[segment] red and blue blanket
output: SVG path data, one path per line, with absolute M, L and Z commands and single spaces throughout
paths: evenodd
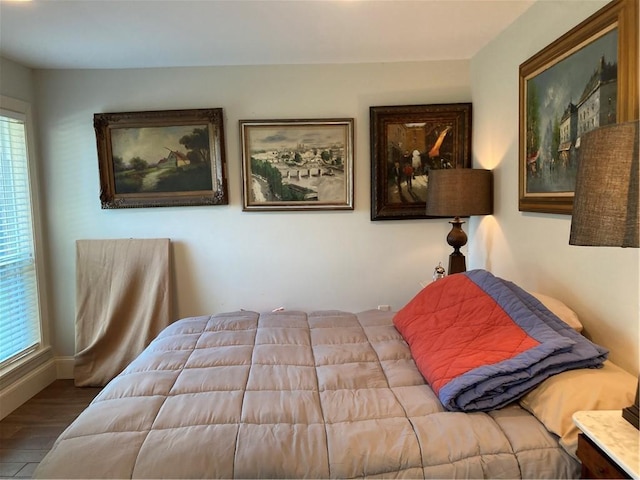
M 446 408 L 453 411 L 484 411 L 499 408 L 519 398 L 550 376 L 571 369 L 601 367 L 608 354 L 607 350 L 591 342 L 563 322 L 534 297 L 513 283 L 499 278 L 484 270 L 474 270 L 465 273 L 453 275 L 429 284 L 395 315 L 394 324 L 408 344 L 418 368 Z

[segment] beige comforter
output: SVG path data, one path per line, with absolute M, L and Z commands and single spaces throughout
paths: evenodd
M 447 413 L 415 367 L 407 345 L 392 324 L 390 312 L 371 311 L 355 314 L 334 311 L 259 313 L 242 311 L 211 316 L 184 319 L 168 326 L 130 366 L 111 382 L 77 420 L 62 434 L 36 471 L 35 477 L 94 478 L 259 478 L 310 477 L 333 478 L 375 477 L 432 478 L 472 477 L 509 478 L 558 478 L 579 476 L 578 464 L 559 445 L 556 439 L 531 415 L 516 405 L 488 413 Z

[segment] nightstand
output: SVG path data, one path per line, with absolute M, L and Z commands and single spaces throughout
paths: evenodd
M 573 421 L 582 432 L 579 436 L 577 454 L 582 463 L 582 478 L 640 478 L 640 432 L 624 419 L 620 410 L 580 411 L 573 414 Z

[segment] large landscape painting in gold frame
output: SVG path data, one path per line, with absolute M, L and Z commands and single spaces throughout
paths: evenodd
M 519 100 L 520 106 L 519 171 L 519 211 L 572 214 L 575 179 L 581 134 L 607 124 L 638 119 L 638 0 L 614 0 L 551 44 L 520 65 Z

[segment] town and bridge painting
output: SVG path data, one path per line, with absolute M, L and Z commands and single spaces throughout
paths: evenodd
M 265 207 L 269 209 L 312 208 L 350 208 L 352 204 L 352 119 L 343 121 L 329 122 L 249 122 L 242 123 L 244 194 L 244 208 L 248 209 Z

